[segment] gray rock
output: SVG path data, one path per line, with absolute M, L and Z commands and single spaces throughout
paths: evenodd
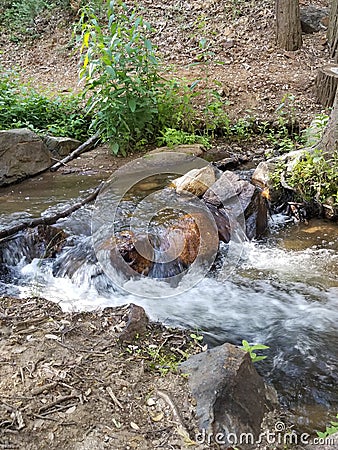
M 0 186 L 7 185 L 37 174 L 45 170 L 50 167 L 52 163 L 51 154 L 42 140 L 32 131 L 28 129 L 15 129 L 11 130 L 0 130 Z
M 329 8 L 318 7 L 313 5 L 309 5 L 300 9 L 300 13 L 301 27 L 303 32 L 307 34 L 311 34 L 317 32 L 327 29 L 329 17 Z
M 213 205 L 210 209 L 214 216 L 219 230 L 225 229 L 229 228 L 229 217 L 234 218 L 245 232 L 249 239 L 257 238 L 263 234 L 267 227 L 267 207 L 266 202 L 262 195 L 261 189 L 256 187 L 248 181 L 242 179 L 235 173 L 226 170 L 221 176 L 206 192 L 203 197 L 207 205 Z M 228 240 L 222 239 L 222 235 L 227 235 L 222 232 L 219 237 L 226 242 Z M 215 206 L 219 214 L 215 216 Z M 231 229 L 229 233 L 231 238 Z
M 269 411 L 274 409 L 278 406 L 277 396 L 273 388 L 266 386 L 254 367 L 249 354 L 236 346 L 227 343 L 202 353 L 192 356 L 180 366 L 181 372 L 189 374 L 189 384 L 191 391 L 197 402 L 196 407 L 200 430 L 214 436 L 220 433 L 224 436 L 225 444 L 230 433 L 235 434 L 239 438 L 242 433 L 251 433 L 255 439 L 259 436 L 264 415 Z
M 53 155 L 55 158 L 59 159 L 63 158 L 68 155 L 77 148 L 78 148 L 81 142 L 75 139 L 70 138 L 66 137 L 61 137 L 47 136 L 43 139 L 48 149 Z

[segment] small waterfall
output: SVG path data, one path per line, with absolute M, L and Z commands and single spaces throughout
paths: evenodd
M 295 411 L 295 427 L 298 423 L 310 428 L 311 411 L 316 411 L 316 429 L 325 428 L 326 410 L 337 411 L 338 355 L 337 339 L 338 327 L 338 225 L 312 221 L 309 226 L 293 226 L 280 216 L 274 218 L 270 226 L 270 236 L 260 242 L 248 242 L 242 225 L 230 217 L 231 239 L 229 243 L 222 242 L 211 270 L 204 271 L 202 258 L 196 266 L 187 264 L 176 256 L 174 247 L 169 251 L 171 241 L 177 240 L 177 247 L 181 247 L 180 230 L 175 228 L 176 218 L 184 216 L 189 198 L 182 197 L 170 211 L 166 207 L 174 201 L 172 191 L 162 189 L 162 198 L 156 197 L 158 215 L 154 214 L 151 202 L 141 196 L 142 205 L 135 209 L 135 198 L 139 202 L 138 191 L 128 192 L 116 215 L 112 217 L 112 204 L 108 201 L 103 215 L 98 218 L 96 206 L 83 208 L 71 216 L 59 222 L 64 234 L 56 227 L 43 230 L 30 230 L 0 243 L 0 294 L 27 297 L 35 294 L 59 303 L 64 310 L 89 310 L 133 302 L 144 307 L 151 318 L 173 326 L 182 326 L 203 331 L 210 346 L 227 341 L 240 345 L 242 339 L 268 345 L 267 358 L 258 367 L 265 377 L 278 388 L 283 405 Z M 147 234 L 154 254 L 154 260 L 147 276 L 139 275 L 113 282 L 115 276 L 107 276 L 104 264 L 111 265 L 112 233 L 129 231 L 130 225 L 124 218 L 135 216 L 134 230 Z M 91 237 L 90 222 L 92 212 L 97 225 Z M 105 258 L 98 261 L 97 255 L 100 244 Z M 156 189 L 156 184 L 147 183 L 147 189 Z M 175 281 L 171 283 L 165 280 L 169 276 Z M 192 203 L 195 212 L 200 210 Z

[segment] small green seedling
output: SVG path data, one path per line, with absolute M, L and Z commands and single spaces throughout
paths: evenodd
M 203 340 L 203 336 L 195 333 L 191 333 L 190 336 L 194 341 L 201 341 Z
M 251 346 L 246 340 L 242 340 L 242 346 L 241 348 L 245 351 L 249 353 L 251 358 L 254 363 L 262 360 L 266 359 L 267 356 L 256 356 L 258 355 L 254 352 L 257 350 L 264 350 L 269 348 L 268 346 L 261 344 L 256 344 Z
M 333 434 L 337 433 L 338 431 L 338 422 L 332 421 L 330 422 L 330 426 L 327 426 L 325 431 L 323 432 L 318 432 L 317 430 L 317 434 L 319 438 L 324 439 Z M 338 413 L 336 416 L 337 420 L 338 418 Z

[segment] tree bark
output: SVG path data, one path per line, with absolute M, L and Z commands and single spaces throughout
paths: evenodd
M 329 23 L 327 34 L 327 37 L 329 46 L 330 56 L 334 61 L 334 62 L 338 63 L 338 0 L 331 0 L 331 5 Z
M 104 183 L 101 183 L 93 192 L 83 199 L 62 211 L 57 213 L 50 216 L 45 216 L 32 219 L 26 220 L 10 227 L 0 230 L 0 240 L 6 238 L 15 234 L 27 228 L 33 228 L 39 225 L 52 225 L 56 223 L 59 219 L 64 218 L 68 216 L 86 204 L 92 201 L 96 198 L 100 191 Z
M 276 0 L 276 34 L 277 46 L 288 51 L 294 51 L 300 49 L 302 45 L 302 37 L 300 15 L 299 0 Z
M 53 172 L 57 171 L 60 167 L 65 165 L 68 162 L 72 160 L 76 157 L 85 152 L 90 150 L 95 147 L 98 143 L 100 138 L 98 134 L 95 134 L 95 135 L 91 137 L 71 153 L 63 159 L 55 164 L 51 167 L 50 166 L 50 171 Z
M 333 106 L 338 84 L 338 65 L 334 64 L 329 64 L 319 69 L 317 74 L 316 81 L 316 92 L 317 98 L 321 105 L 323 105 L 325 108 Z
M 338 151 L 338 89 L 336 92 L 333 109 L 331 113 L 329 121 L 325 129 L 322 137 L 320 141 L 317 145 L 317 149 L 318 148 L 330 156 L 336 151 Z

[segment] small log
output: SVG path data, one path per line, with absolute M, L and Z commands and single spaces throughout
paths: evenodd
M 315 86 L 316 86 L 316 93 L 318 101 L 325 107 L 332 107 L 333 105 L 338 83 L 338 64 L 329 64 L 319 69 L 317 75 Z
M 33 228 L 39 225 L 52 225 L 56 223 L 59 219 L 64 218 L 68 216 L 86 204 L 96 199 L 104 183 L 103 181 L 97 188 L 86 197 L 78 202 L 69 207 L 62 211 L 54 214 L 50 216 L 40 217 L 32 219 L 26 220 L 16 225 L 0 230 L 0 240 L 4 239 L 17 233 L 27 228 Z
M 95 135 L 91 137 L 72 152 L 67 156 L 52 166 L 50 167 L 50 171 L 53 172 L 57 171 L 58 169 L 81 154 L 94 148 L 95 148 L 98 143 L 100 139 L 98 134 L 95 134 Z

